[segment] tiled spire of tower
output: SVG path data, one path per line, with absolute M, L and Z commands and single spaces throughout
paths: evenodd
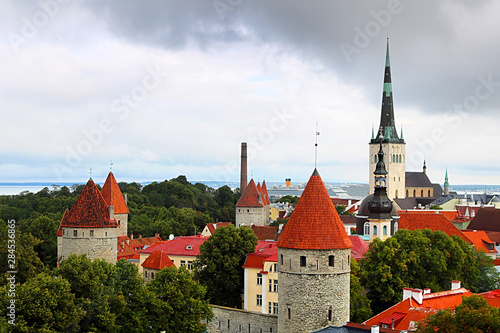
M 380 142 L 381 140 L 384 142 L 399 142 L 403 143 L 404 141 L 402 138 L 400 139 L 396 130 L 394 113 L 393 102 L 393 97 L 392 84 L 390 64 L 389 47 L 389 39 L 387 39 L 387 45 L 386 56 L 383 91 L 382 100 L 381 112 L 380 125 L 379 130 L 382 130 L 382 138 L 378 137 L 372 140 L 372 142 Z

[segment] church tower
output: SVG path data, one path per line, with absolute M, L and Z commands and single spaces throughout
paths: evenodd
M 384 82 L 381 111 L 380 125 L 376 134 L 372 132 L 372 137 L 369 146 L 370 155 L 369 158 L 369 177 L 370 181 L 369 188 L 370 194 L 373 193 L 375 187 L 373 175 L 378 161 L 378 154 L 379 146 L 381 143 L 385 154 L 385 164 L 387 172 L 387 194 L 390 199 L 405 197 L 405 144 L 401 128 L 401 137 L 399 137 L 396 129 L 393 104 L 393 97 L 389 51 L 389 40 L 387 40 L 386 60 L 385 67 Z
M 449 193 L 449 184 L 447 170 L 446 168 L 445 178 L 444 187 L 444 195 L 448 195 Z
M 378 154 L 378 161 L 373 176 L 374 184 L 375 184 L 373 197 L 368 202 L 369 215 L 367 221 L 364 226 L 364 229 L 369 228 L 370 241 L 376 238 L 379 238 L 383 241 L 390 237 L 392 233 L 397 231 L 397 221 L 396 223 L 396 227 L 391 225 L 393 218 L 391 214 L 393 207 L 392 201 L 388 198 L 386 190 L 387 176 L 387 172 L 385 168 L 384 155 L 382 148 L 382 144 L 381 142 Z
M 278 332 L 285 333 L 295 333 L 316 331 L 327 326 L 341 326 L 348 322 L 350 313 L 350 257 L 352 244 L 347 234 L 318 172 L 314 170 L 293 213 L 284 229 L 278 242 L 278 270 L 279 274 L 278 305 Z

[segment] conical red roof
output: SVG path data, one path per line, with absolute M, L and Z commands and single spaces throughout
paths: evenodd
M 345 249 L 352 248 L 352 244 L 338 215 L 321 178 L 316 169 L 308 182 L 289 220 L 283 230 L 277 245 L 282 248 L 303 249 Z
M 61 223 L 61 227 L 77 227 L 82 228 L 87 227 L 91 228 L 96 227 L 118 227 L 116 220 L 110 220 L 109 215 L 108 206 L 96 185 L 95 184 L 92 179 L 90 179 L 75 203 L 71 208 L 67 214 L 66 212 Z
M 245 190 L 236 204 L 236 207 L 263 207 L 264 205 L 262 200 L 263 199 L 259 197 L 260 192 L 259 192 L 255 183 L 253 179 L 251 179 L 247 186 Z
M 109 206 L 114 206 L 114 214 L 128 214 L 129 212 L 127 205 L 125 202 L 123 195 L 120 189 L 112 172 L 110 172 L 101 191 L 101 193 L 106 202 Z
M 262 192 L 264 199 L 266 205 L 270 205 L 271 202 L 270 201 L 265 180 L 264 179 L 262 186 Z

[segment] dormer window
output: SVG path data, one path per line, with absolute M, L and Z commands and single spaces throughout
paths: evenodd
M 192 250 L 192 246 L 191 245 L 187 245 L 186 248 L 188 250 Z

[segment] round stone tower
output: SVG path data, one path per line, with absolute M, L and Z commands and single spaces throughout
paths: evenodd
M 315 169 L 290 219 L 284 229 L 277 244 L 278 248 L 278 260 L 279 282 L 278 297 L 279 301 L 278 310 L 278 332 L 311 332 L 327 326 L 341 326 L 349 321 L 350 289 L 350 257 L 352 244 L 338 215 L 318 172 Z
M 95 259 L 100 258 L 112 263 L 116 263 L 117 253 L 117 230 L 118 224 L 114 216 L 114 207 L 107 205 L 99 190 L 91 178 L 73 206 L 65 213 L 60 225 L 61 237 L 61 254 L 59 260 L 67 259 L 72 254 L 80 255 L 85 253 L 89 259 Z

